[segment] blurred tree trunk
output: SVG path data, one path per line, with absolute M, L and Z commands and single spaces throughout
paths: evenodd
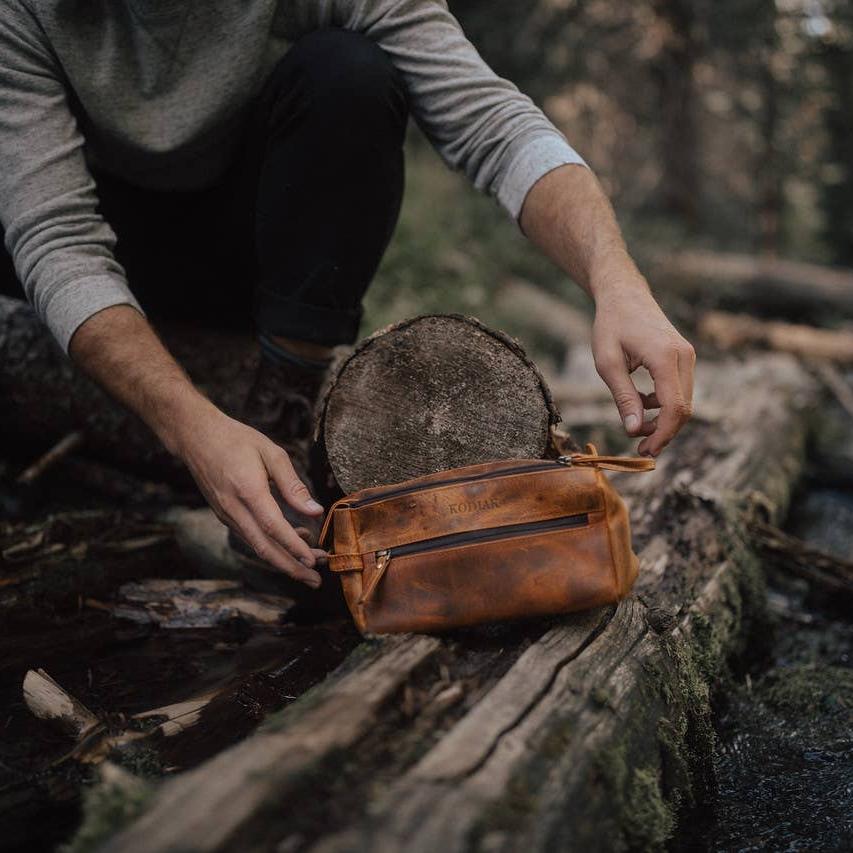
M 825 115 L 825 126 L 828 138 L 828 160 L 821 186 L 822 204 L 826 216 L 825 235 L 836 263 L 853 266 L 853 37 L 825 44 L 821 52 L 821 57 L 827 76 L 832 95 L 832 102 Z
M 773 68 L 774 52 L 773 47 L 767 47 L 758 80 L 762 91 L 762 109 L 759 119 L 759 128 L 761 136 L 761 147 L 756 173 L 758 213 L 758 234 L 759 248 L 762 253 L 774 257 L 778 254 L 780 238 L 780 226 L 784 201 L 783 184 L 783 170 L 778 143 L 780 117 L 779 86 Z
M 661 48 L 653 62 L 652 69 L 657 86 L 660 115 L 660 155 L 663 171 L 662 196 L 666 210 L 680 217 L 692 230 L 698 226 L 700 193 L 700 173 L 698 160 L 697 95 L 694 72 L 701 48 L 697 34 L 697 18 L 694 0 L 653 0 L 652 4 L 662 32 Z

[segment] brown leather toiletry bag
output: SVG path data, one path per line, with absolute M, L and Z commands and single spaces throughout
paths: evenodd
M 601 470 L 642 471 L 655 467 L 651 459 L 598 456 L 593 445 L 587 445 L 587 453 L 562 456 L 557 460 L 533 459 L 491 462 L 449 470 L 389 486 L 364 489 L 337 501 L 329 512 L 321 537 L 321 548 L 333 524 L 334 540 L 329 562 L 331 570 L 340 574 L 347 604 L 361 633 L 428 632 L 487 622 L 586 609 L 620 599 L 628 593 L 638 573 L 638 560 L 632 549 L 626 505 Z

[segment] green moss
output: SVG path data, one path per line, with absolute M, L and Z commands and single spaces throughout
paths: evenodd
M 681 799 L 678 791 L 666 793 L 663 775 L 657 767 L 649 765 L 632 768 L 627 736 L 623 741 L 605 748 L 596 756 L 595 766 L 608 797 L 615 830 L 614 849 L 630 851 L 660 851 L 674 832 L 677 810 Z
M 677 803 L 668 803 L 663 798 L 659 776 L 653 769 L 643 768 L 632 771 L 623 817 L 623 826 L 628 849 L 640 851 L 655 851 L 663 849 L 666 841 L 672 836 L 675 825 L 675 810 Z
M 134 775 L 147 779 L 157 778 L 163 776 L 163 766 L 160 754 L 157 750 L 149 746 L 137 745 L 131 745 L 121 750 L 116 750 L 110 755 L 111 760 Z
M 83 803 L 83 820 L 72 840 L 60 848 L 61 853 L 88 853 L 97 849 L 109 838 L 113 836 L 142 812 L 153 794 L 153 789 L 144 781 L 116 768 L 109 778 L 103 780 L 85 792 Z
M 595 759 L 595 766 L 607 790 L 617 801 L 621 800 L 628 774 L 625 744 L 621 741 L 603 749 L 598 753 Z
M 811 715 L 818 713 L 848 712 L 853 711 L 853 670 L 843 667 L 818 664 L 801 664 L 773 670 L 766 674 L 756 686 L 756 692 L 766 704 L 780 711 Z

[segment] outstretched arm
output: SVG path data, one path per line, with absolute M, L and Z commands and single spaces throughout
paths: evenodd
M 285 519 L 270 491 L 270 482 L 276 485 L 284 499 L 298 511 L 317 516 L 322 511 L 296 474 L 286 452 L 262 434 L 224 414 L 195 388 L 143 317 L 134 307 L 119 305 L 97 312 L 81 325 L 71 339 L 69 353 L 74 361 L 120 402 L 141 417 L 156 434 L 168 450 L 184 462 L 219 518 L 253 547 L 259 557 L 313 588 L 320 585 L 320 577 L 313 568 L 321 551 L 310 548 Z
M 609 201 L 592 172 L 584 167 L 567 165 L 552 170 L 533 185 L 523 205 L 519 224 L 528 237 L 593 297 L 596 309 L 592 344 L 596 367 L 612 393 L 628 434 L 643 437 L 638 452 L 656 457 L 691 416 L 695 354 L 691 345 L 678 333 L 657 304 L 646 281 L 628 254 Z M 629 376 L 638 366 L 645 366 L 654 380 L 654 394 L 640 395 Z M 644 423 L 644 409 L 661 408 L 658 416 Z
M 599 371 L 610 387 L 630 435 L 645 436 L 639 450 L 656 456 L 689 417 L 692 392 L 693 350 L 666 319 L 627 253 L 608 200 L 579 155 L 540 110 L 510 82 L 497 76 L 476 52 L 443 0 L 298 0 L 293 4 L 294 18 L 304 30 L 319 26 L 339 26 L 364 32 L 379 43 L 399 71 L 407 91 L 412 114 L 445 161 L 454 168 L 463 170 L 476 187 L 489 193 L 520 223 L 528 236 L 595 298 L 596 308 L 593 348 Z M 656 394 L 642 400 L 630 378 L 630 372 L 643 364 L 654 376 Z M 643 425 L 643 407 L 655 408 L 660 403 L 659 417 Z

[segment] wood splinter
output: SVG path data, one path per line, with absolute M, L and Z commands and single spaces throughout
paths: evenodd
M 28 671 L 23 681 L 23 694 L 26 705 L 33 714 L 40 719 L 53 723 L 63 731 L 77 739 L 81 738 L 90 730 L 95 728 L 99 723 L 99 719 L 79 701 L 68 693 L 42 669 Z

